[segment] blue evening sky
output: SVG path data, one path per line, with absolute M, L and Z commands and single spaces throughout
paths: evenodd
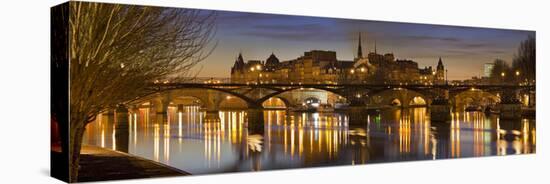
M 329 50 L 336 51 L 339 60 L 352 60 L 355 56 L 357 49 L 358 33 L 362 32 L 363 55 L 374 50 L 374 44 L 376 40 L 378 53 L 393 53 L 398 59 L 411 59 L 419 63 L 419 67 L 436 65 L 440 56 L 449 72 L 449 79 L 463 79 L 481 75 L 483 70 L 483 64 L 491 62 L 498 58 L 511 62 L 521 41 L 525 39 L 530 35 L 535 36 L 535 31 L 479 28 L 403 23 L 312 17 L 266 14 L 218 11 L 217 22 L 217 30 L 212 43 L 216 42 L 217 46 L 213 52 L 206 60 L 202 61 L 196 69 L 202 68 L 198 76 L 203 77 L 230 77 L 230 68 L 233 64 L 238 53 L 241 51 L 245 60 L 265 60 L 272 52 L 282 61 L 294 59 L 302 55 L 304 51 L 315 50 Z

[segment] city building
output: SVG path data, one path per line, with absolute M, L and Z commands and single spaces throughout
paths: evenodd
M 494 63 L 486 63 L 484 64 L 483 73 L 483 77 L 487 77 L 487 78 L 491 76 L 491 73 L 494 67 Z
M 363 54 L 361 35 L 359 33 L 359 38 L 356 56 L 353 61 L 338 60 L 337 55 L 335 51 L 314 50 L 304 52 L 303 56 L 294 59 L 281 62 L 273 52 L 265 61 L 257 60 L 249 60 L 245 63 L 241 52 L 240 52 L 231 69 L 231 83 L 262 84 L 277 83 L 318 84 L 359 83 L 380 83 L 403 84 L 421 84 L 430 85 L 445 82 L 445 69 L 441 58 L 440 57 L 435 70 L 430 67 L 419 68 L 418 63 L 414 61 L 406 59 L 396 59 L 393 53 L 378 54 L 375 41 L 374 52 L 369 52 L 365 58 Z
M 438 62 L 435 75 L 435 79 L 434 82 L 439 83 L 441 83 L 445 81 L 445 69 L 443 64 L 442 61 L 441 57 L 440 57 Z

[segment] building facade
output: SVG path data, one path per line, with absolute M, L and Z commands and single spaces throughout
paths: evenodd
M 483 71 L 483 75 L 484 73 L 483 77 L 491 77 L 491 74 L 494 67 L 494 63 L 485 63 L 484 66 Z
M 250 60 L 245 63 L 241 52 L 237 57 L 231 70 L 231 83 L 259 84 L 282 83 L 295 84 L 335 84 L 370 83 L 375 84 L 379 83 L 394 84 L 424 84 L 429 85 L 445 82 L 445 70 L 440 57 L 435 70 L 430 67 L 419 68 L 417 62 L 405 59 L 396 59 L 393 53 L 378 54 L 375 41 L 374 52 L 370 52 L 365 58 L 363 55 L 363 51 L 361 43 L 361 35 L 359 35 L 358 47 L 357 54 L 353 61 L 338 60 L 335 51 L 314 50 L 308 51 L 298 58 L 286 61 L 280 61 L 273 52 L 265 61 L 257 60 Z

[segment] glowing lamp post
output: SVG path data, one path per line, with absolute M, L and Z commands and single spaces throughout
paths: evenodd
M 521 74 L 519 70 L 516 70 L 515 73 L 516 79 L 520 85 L 521 82 L 520 78 L 520 74 Z
M 256 70 L 258 71 L 257 76 L 257 84 L 260 84 L 260 80 L 262 68 L 263 67 L 259 64 L 255 66 L 255 70 Z

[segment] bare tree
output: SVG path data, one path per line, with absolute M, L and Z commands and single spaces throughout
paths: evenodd
M 534 36 L 528 36 L 527 40 L 522 41 L 515 56 L 512 65 L 513 69 L 518 72 L 518 80 L 523 81 L 521 80 L 526 80 L 530 82 L 535 79 L 536 75 L 536 67 L 535 69 L 536 61 L 536 40 Z
M 495 83 L 500 83 L 509 82 L 512 76 L 511 69 L 507 62 L 501 59 L 495 59 L 493 69 L 492 68 L 490 77 L 492 82 Z
M 69 105 L 70 117 L 69 146 L 62 149 L 69 152 L 69 179 L 71 183 L 77 180 L 82 137 L 87 124 L 95 120 L 96 116 L 107 108 L 111 108 L 134 99 L 147 92 L 147 84 L 159 79 L 164 79 L 182 78 L 189 75 L 191 67 L 206 57 L 212 50 L 206 48 L 214 33 L 214 13 L 188 9 L 182 9 L 82 2 L 70 2 L 69 9 L 69 40 L 70 100 Z

